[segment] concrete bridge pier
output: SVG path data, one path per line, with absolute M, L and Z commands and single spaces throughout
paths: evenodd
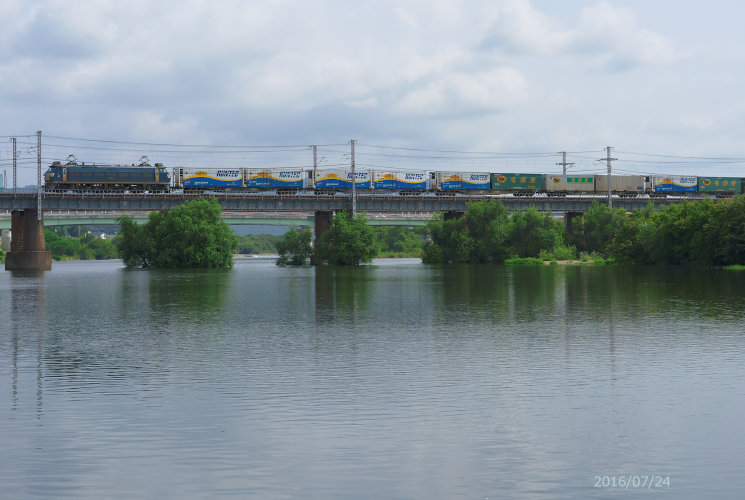
M 314 240 L 313 242 L 314 248 L 317 248 L 321 236 L 330 230 L 334 212 L 332 211 L 316 211 L 314 214 Z M 311 255 L 311 265 L 318 265 L 322 262 L 318 262 L 315 255 Z
M 11 232 L 12 236 L 10 253 L 6 253 L 5 270 L 51 270 L 51 253 L 45 249 L 45 240 L 43 220 L 37 220 L 37 209 L 27 209 L 25 210 L 14 210 L 11 214 Z
M 2 251 L 5 252 L 10 252 L 11 233 L 9 229 L 3 229 L 0 233 L 1 234 L 0 238 Z

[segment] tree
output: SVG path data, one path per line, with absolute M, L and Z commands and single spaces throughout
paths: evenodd
M 593 201 L 591 208 L 584 215 L 584 221 L 580 231 L 576 231 L 577 235 L 583 236 L 574 241 L 581 250 L 592 252 L 597 252 L 606 256 L 608 255 L 609 247 L 624 223 L 626 218 L 624 209 L 613 209 L 604 204 Z
M 503 263 L 509 256 L 532 257 L 546 254 L 555 259 L 558 254 L 565 258 L 572 258 L 576 249 L 565 244 L 565 232 L 562 225 L 547 214 L 542 214 L 532 207 L 526 210 L 513 213 L 511 217 L 501 201 L 481 201 L 470 203 L 463 218 L 447 220 L 441 218 L 428 224 L 427 229 L 429 240 L 423 250 L 422 261 L 430 263 L 436 262 L 451 263 L 465 262 L 484 263 Z
M 221 218 L 221 207 L 215 199 L 199 198 L 163 212 L 151 212 L 144 226 L 139 227 L 127 217 L 120 218 L 121 229 L 116 243 L 125 265 L 129 267 L 187 268 L 216 268 L 233 266 L 232 252 L 238 242 L 230 228 Z
M 446 220 L 440 219 L 427 224 L 427 232 L 430 240 L 424 248 L 422 261 L 431 263 L 435 262 L 454 263 L 462 262 L 501 263 L 509 256 L 511 251 L 508 239 L 509 213 L 501 201 L 479 201 L 470 203 L 463 218 Z
M 430 222 L 427 227 L 430 239 L 423 252 L 423 261 L 429 263 L 441 262 L 450 263 L 468 262 L 471 256 L 471 250 L 473 246 L 473 242 L 470 236 L 464 219 L 455 219 L 445 220 L 441 219 Z
M 303 265 L 312 253 L 312 245 L 311 247 L 312 234 L 310 230 L 304 229 L 297 230 L 294 226 L 276 242 L 276 246 L 279 257 L 276 263 L 278 265 Z
M 471 241 L 469 262 L 490 263 L 501 263 L 510 256 L 510 251 L 508 239 L 509 217 L 509 212 L 502 202 L 488 201 L 470 202 L 465 215 L 465 222 Z
M 369 262 L 378 254 L 380 246 L 373 228 L 369 226 L 363 214 L 359 214 L 353 219 L 347 210 L 336 213 L 331 224 L 329 231 L 322 235 L 315 250 L 317 258 L 321 261 L 333 265 L 356 265 Z
M 537 257 L 542 250 L 551 250 L 556 247 L 564 245 L 564 231 L 561 223 L 555 220 L 547 213 L 542 214 L 532 206 L 525 210 L 515 212 L 512 216 L 509 229 L 509 238 L 514 254 L 523 257 Z
M 378 239 L 381 244 L 381 254 L 420 255 L 422 248 L 422 239 L 418 230 L 409 227 L 399 226 L 389 226 L 387 227 L 379 227 L 375 228 Z
M 153 263 L 155 248 L 151 233 L 146 226 L 140 226 L 129 217 L 125 215 L 117 219 L 120 225 L 120 229 L 117 235 L 114 239 L 114 243 L 117 247 L 121 258 L 126 267 L 151 267 Z

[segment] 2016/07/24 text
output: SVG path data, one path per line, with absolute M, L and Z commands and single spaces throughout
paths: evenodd
M 595 480 L 594 487 L 599 488 L 622 488 L 626 489 L 633 488 L 644 488 L 648 489 L 659 488 L 670 488 L 670 480 L 669 476 L 653 475 L 629 475 L 613 476 L 603 475 L 605 476 L 594 475 Z

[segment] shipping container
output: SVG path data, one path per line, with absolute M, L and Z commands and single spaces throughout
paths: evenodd
M 424 171 L 372 171 L 372 179 L 373 189 L 425 190 L 427 187 L 427 173 Z
M 586 193 L 594 193 L 595 189 L 594 176 L 589 176 L 557 175 L 558 176 L 547 175 L 545 181 L 546 185 L 545 187 L 547 192 L 553 192 Z
M 302 189 L 304 187 L 304 179 L 305 177 L 303 169 L 292 169 L 273 168 L 269 169 L 244 169 L 245 181 L 245 187 L 250 188 L 285 188 Z
M 693 176 L 652 176 L 652 188 L 654 192 L 696 192 L 698 186 L 697 177 Z
M 544 174 L 531 173 L 527 174 L 523 173 L 491 173 L 491 189 L 497 191 L 542 191 L 544 188 Z
M 615 193 L 642 193 L 646 192 L 647 181 L 646 181 L 647 177 L 638 175 L 611 175 L 611 191 Z M 607 193 L 608 188 L 607 175 L 595 175 L 595 191 L 602 194 Z
M 176 168 L 174 170 L 175 188 L 198 188 L 202 189 L 209 188 L 216 188 L 220 189 L 231 188 L 239 188 L 243 187 L 243 173 L 241 168 L 223 168 L 219 169 L 213 168 Z
M 325 170 L 320 170 L 315 173 L 314 186 L 317 189 L 352 189 L 352 174 L 351 169 L 327 169 Z M 368 170 L 355 170 L 355 185 L 356 189 L 371 189 L 371 172 Z
M 740 194 L 742 191 L 742 183 L 741 178 L 725 177 L 698 177 L 698 191 L 702 193 L 712 193 L 716 192 L 721 193 L 725 193 Z
M 479 172 L 435 172 L 435 189 L 442 190 L 490 190 L 491 184 L 489 173 Z

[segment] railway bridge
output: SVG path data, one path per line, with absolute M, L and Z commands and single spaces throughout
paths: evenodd
M 350 210 L 353 204 L 351 194 L 328 195 L 302 194 L 291 195 L 231 193 L 207 194 L 157 193 L 128 194 L 114 193 L 78 193 L 44 194 L 39 201 L 36 193 L 0 193 L 0 210 L 11 214 L 12 243 L 11 250 L 6 257 L 6 269 L 51 269 L 51 256 L 45 248 L 43 215 L 45 211 L 147 212 L 168 209 L 202 196 L 210 196 L 217 199 L 225 212 L 257 212 L 278 214 L 291 213 L 312 213 L 316 237 L 329 230 L 334 211 Z M 354 203 L 358 211 L 380 214 L 395 213 L 422 213 L 445 212 L 447 218 L 463 216 L 469 202 L 481 200 L 501 200 L 509 210 L 521 210 L 532 206 L 539 210 L 565 214 L 565 220 L 582 214 L 595 202 L 607 203 L 605 196 L 566 196 L 459 195 L 439 196 L 433 195 L 392 196 L 365 193 L 357 195 Z M 631 210 L 643 208 L 651 202 L 657 208 L 690 199 L 681 197 L 653 198 L 639 196 L 631 198 L 612 198 L 613 207 Z

